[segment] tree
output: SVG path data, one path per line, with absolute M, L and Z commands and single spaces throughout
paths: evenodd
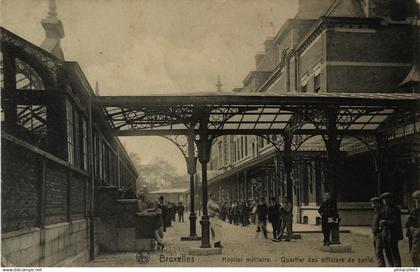
M 129 153 L 129 155 L 137 169 L 139 173 L 139 178 L 136 183 L 138 189 L 139 187 L 144 185 L 148 187 L 148 191 L 153 191 L 161 189 L 180 188 L 188 188 L 188 181 L 189 180 L 187 175 L 178 175 L 175 167 L 165 160 L 160 158 L 153 161 L 149 163 L 142 163 L 140 156 L 136 153 Z

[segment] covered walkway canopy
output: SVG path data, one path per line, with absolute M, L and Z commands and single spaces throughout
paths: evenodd
M 359 139 L 372 149 L 380 150 L 379 145 L 383 142 L 395 138 L 396 132 L 402 129 L 405 135 L 415 134 L 420 129 L 420 94 L 398 93 L 350 93 L 316 94 L 298 93 L 204 93 L 169 95 L 125 96 L 102 96 L 93 98 L 93 105 L 103 110 L 115 136 L 153 136 L 184 135 L 188 136 L 189 154 L 187 158 L 188 171 L 190 175 L 191 205 L 194 200 L 194 180 L 191 176 L 195 171 L 194 141 L 198 150 L 198 156 L 202 169 L 202 200 L 203 206 L 201 247 L 206 248 L 210 247 L 209 232 L 209 223 L 207 211 L 207 165 L 209 161 L 212 142 L 217 137 L 223 135 L 255 135 L 264 137 L 272 143 L 280 153 L 286 178 L 286 190 L 289 198 L 292 194 L 292 156 L 309 138 L 316 147 L 324 143 L 327 156 L 328 171 L 325 189 L 335 195 L 337 175 L 336 165 L 340 158 L 340 145 L 351 144 L 345 136 L 353 136 Z M 191 233 L 195 234 L 195 215 L 191 214 Z M 381 153 L 376 151 L 376 164 L 380 165 Z M 313 141 L 315 135 L 320 135 L 317 141 Z
M 193 94 L 122 96 L 100 96 L 94 98 L 94 104 L 102 107 L 116 136 L 143 135 L 162 135 L 185 134 L 191 127 L 198 131 L 200 124 L 207 123 L 208 133 L 217 135 L 236 134 L 240 135 L 253 134 L 276 134 L 286 131 L 294 131 L 294 134 L 323 134 L 327 133 L 326 117 L 330 114 L 335 114 L 337 133 L 354 134 L 369 134 L 389 129 L 395 124 L 401 125 L 401 121 L 412 124 L 414 120 L 414 112 L 420 108 L 420 94 L 394 93 L 329 93 L 323 94 L 289 93 L 276 94 L 272 93 L 195 93 Z

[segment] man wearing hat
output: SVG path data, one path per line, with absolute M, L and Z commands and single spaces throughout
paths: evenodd
M 401 267 L 401 259 L 398 246 L 398 242 L 403 239 L 402 227 L 401 220 L 401 213 L 399 208 L 393 204 L 393 198 L 392 194 L 387 192 L 388 193 L 383 193 L 380 197 L 383 201 L 383 207 L 381 211 L 379 223 L 382 228 L 381 234 L 386 255 L 389 264 L 393 267 Z
M 409 242 L 410 254 L 414 267 L 420 267 L 420 190 L 416 190 L 412 195 L 414 202 L 414 209 L 410 213 L 406 223 L 407 231 L 407 235 L 409 238 Z
M 293 212 L 293 205 L 292 205 L 290 197 L 286 196 L 284 199 L 284 203 L 280 206 L 280 214 L 281 224 L 276 241 L 280 242 L 282 237 L 285 230 L 287 231 L 287 235 L 285 241 L 289 241 L 291 240 L 292 232 Z
M 382 235 L 382 229 L 379 224 L 381 211 L 382 207 L 382 200 L 378 197 L 372 197 L 370 200 L 372 206 L 374 210 L 374 213 L 372 223 L 373 242 L 375 250 L 376 260 L 377 258 L 377 266 L 380 267 L 385 267 L 385 261 L 383 252 L 384 246 L 383 248 Z
M 324 195 L 324 201 L 322 202 L 318 211 L 321 216 L 321 225 L 324 238 L 323 240 L 323 244 L 324 246 L 328 246 L 332 243 L 331 242 L 330 238 L 332 230 L 339 222 L 339 217 L 337 207 L 337 203 L 334 198 L 333 200 L 330 193 L 326 192 Z

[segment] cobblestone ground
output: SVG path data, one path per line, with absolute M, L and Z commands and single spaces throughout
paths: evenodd
M 141 264 L 137 261 L 135 252 L 123 253 L 104 253 L 99 255 L 96 260 L 85 264 L 89 266 L 160 266 L 168 267 L 185 266 L 212 267 L 223 266 L 293 266 L 297 267 L 320 266 L 370 267 L 375 265 L 375 260 L 371 238 L 363 235 L 348 233 L 341 233 L 341 240 L 343 244 L 352 244 L 352 253 L 328 253 L 320 250 L 321 233 L 307 233 L 302 235 L 302 239 L 285 242 L 276 243 L 257 235 L 254 226 L 244 227 L 231 225 L 227 223 L 223 223 L 223 231 L 224 235 L 222 255 L 208 256 L 188 256 L 188 247 L 199 247 L 201 241 L 180 241 L 180 237 L 188 235 L 189 221 L 183 223 L 174 223 L 165 234 L 167 244 L 164 250 L 146 254 L 150 257 L 147 264 Z M 406 240 L 399 243 L 403 266 L 410 266 L 411 262 L 408 255 L 408 244 Z M 198 233 L 202 233 L 198 223 Z M 272 237 L 271 232 L 268 237 Z

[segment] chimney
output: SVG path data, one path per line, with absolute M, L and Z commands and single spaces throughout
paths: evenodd
M 95 83 L 95 88 L 94 92 L 95 90 L 95 95 L 98 96 L 100 96 L 100 93 L 99 84 L 97 80 Z
M 264 59 L 265 55 L 264 53 L 257 53 L 255 56 L 256 68 L 257 68 L 263 59 Z

